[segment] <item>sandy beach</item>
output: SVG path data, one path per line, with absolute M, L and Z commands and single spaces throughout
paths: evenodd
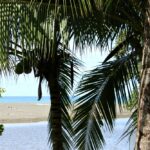
M 48 104 L 43 104 L 27 103 L 0 103 L 0 123 L 20 123 L 33 122 L 46 121 L 48 118 L 49 111 L 50 105 Z
M 0 123 L 27 123 L 32 122 L 47 121 L 49 112 L 50 106 L 49 104 L 44 104 L 26 103 L 0 103 Z M 129 117 L 130 113 L 131 112 L 125 111 L 121 113 L 119 113 L 117 114 L 117 118 L 124 118 Z

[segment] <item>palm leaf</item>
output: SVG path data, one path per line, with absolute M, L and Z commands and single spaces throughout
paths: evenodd
M 118 53 L 123 47 L 127 45 L 128 46 L 129 45 L 131 40 L 133 40 L 133 36 L 129 36 L 131 37 L 128 37 L 117 45 L 109 54 L 105 59 L 103 62 L 104 63 L 113 57 L 117 54 L 118 54 Z M 135 39 L 134 38 L 134 40 L 135 40 Z
M 72 89 L 72 81 L 73 83 L 72 74 L 73 74 L 76 76 L 78 72 L 78 67 L 82 64 L 67 50 L 62 50 L 62 45 L 60 45 L 58 50 L 58 54 L 63 54 L 63 57 L 58 61 L 60 61 L 59 72 L 59 84 L 61 96 L 61 116 L 62 120 L 61 124 L 62 130 L 62 135 L 63 149 L 70 150 L 73 146 L 73 133 L 71 115 L 70 117 L 71 103 L 70 96 Z M 49 113 L 49 141 L 52 143 L 51 139 L 51 131 L 53 130 L 51 126 L 51 116 Z M 70 62 L 73 62 L 74 66 L 73 69 Z M 52 148 L 52 144 L 51 145 L 51 149 Z
M 9 31 L 13 31 L 12 37 L 15 39 L 15 43 L 22 41 L 22 47 L 28 47 L 24 49 L 29 49 L 32 47 L 43 49 L 42 47 L 46 38 L 50 39 L 54 36 L 51 31 L 54 22 L 53 21 L 57 19 L 60 23 L 64 18 L 67 20 L 68 24 L 67 28 L 70 34 L 74 36 L 75 43 L 77 46 L 81 44 L 83 46 L 93 44 L 99 45 L 104 47 L 109 45 L 111 39 L 112 42 L 121 30 L 127 30 L 131 36 L 133 32 L 139 34 L 143 31 L 143 27 L 142 22 L 143 18 L 140 7 L 137 2 L 136 6 L 130 1 L 125 2 L 125 1 L 117 2 L 117 6 L 111 3 L 108 3 L 104 1 L 94 0 L 82 0 L 81 2 L 72 0 L 68 1 L 41 1 L 33 0 L 35 1 L 28 0 L 23 1 L 15 1 L 13 2 L 9 1 L 5 2 L 6 3 L 1 2 L 1 7 L 0 11 L 2 20 L 1 23 L 2 26 L 6 26 L 6 28 L 1 28 L 1 32 L 2 38 L 8 40 Z M 24 44 L 24 40 L 28 43 L 29 44 Z M 11 22 L 11 28 L 10 26 L 9 22 Z M 138 10 L 141 13 L 137 13 Z
M 5 47 L 9 45 L 9 41 L 15 39 L 14 43 L 21 44 L 23 51 L 23 55 L 29 55 L 28 51 L 32 50 L 34 48 L 39 50 L 33 52 L 33 64 L 35 60 L 35 56 L 41 56 L 38 54 L 42 54 L 42 57 L 46 59 L 48 55 L 53 54 L 53 50 L 51 46 L 54 42 L 55 39 L 51 33 L 57 33 L 54 31 L 50 32 L 50 31 L 46 29 L 53 29 L 52 25 L 56 20 L 57 17 L 60 23 L 63 15 L 58 16 L 58 11 L 61 5 L 63 8 L 64 13 L 61 14 L 68 14 L 66 13 L 70 8 L 72 13 L 68 18 L 74 16 L 74 17 L 69 20 L 70 22 L 68 31 L 73 35 L 77 45 L 82 44 L 82 46 L 88 44 L 98 44 L 104 47 L 109 45 L 109 40 L 114 40 L 118 35 L 121 30 L 128 30 L 129 34 L 136 32 L 138 36 L 143 30 L 143 26 L 141 22 L 143 22 L 142 11 L 140 13 L 136 13 L 140 8 L 136 2 L 136 7 L 129 1 L 116 1 L 112 3 L 107 4 L 108 1 L 90 0 L 84 0 L 76 2 L 76 4 L 74 0 L 66 1 L 41 1 L 37 5 L 33 5 L 40 1 L 31 1 L 19 1 L 17 4 L 17 1 L 13 1 L 13 3 L 1 3 L 0 14 L 1 21 L 0 36 L 0 50 L 2 54 L 7 54 Z M 92 122 L 89 123 L 88 130 L 91 124 L 96 124 L 93 133 L 90 128 L 90 133 L 97 135 L 98 139 L 102 138 L 102 136 L 98 136 L 95 131 L 100 131 L 97 121 L 95 118 L 101 118 L 97 120 L 101 120 L 103 117 L 107 123 L 113 124 L 111 118 L 115 117 L 115 110 L 113 109 L 115 105 L 115 101 L 108 102 L 108 99 L 104 102 L 99 102 L 100 97 L 105 97 L 103 93 L 107 93 L 106 90 L 111 89 L 115 92 L 110 92 L 111 96 L 108 98 L 112 99 L 117 96 L 118 103 L 121 105 L 125 101 L 128 96 L 126 93 L 125 86 L 130 91 L 135 84 L 134 80 L 128 84 L 126 84 L 131 77 L 133 79 L 134 74 L 133 70 L 136 68 L 133 64 L 135 63 L 134 61 L 131 63 L 130 61 L 124 66 L 119 64 L 120 63 L 125 65 L 123 57 L 117 65 L 111 62 L 107 64 L 100 68 L 105 74 L 100 74 L 97 70 L 93 73 L 92 71 L 93 78 L 97 78 L 96 73 L 102 75 L 99 77 L 106 80 L 101 80 L 97 83 L 91 79 L 87 82 L 83 82 L 83 85 L 88 85 L 89 93 L 84 93 L 89 95 L 88 99 L 84 98 L 86 101 L 91 100 L 89 104 L 87 105 L 87 109 L 93 109 L 92 113 L 84 120 L 86 121 L 89 116 L 90 116 Z M 42 4 L 43 2 L 47 4 L 51 5 L 51 7 L 45 7 L 46 13 L 42 16 L 39 9 L 44 6 Z M 97 144 L 96 142 L 94 147 L 90 142 L 88 147 L 87 145 L 86 148 L 93 148 L 95 149 L 103 143 Z M 91 90 L 88 83 L 89 81 L 93 82 L 96 86 L 93 85 Z M 118 82 L 115 83 L 116 79 L 111 77 L 114 76 L 119 78 Z M 108 116 L 104 110 L 105 106 L 108 112 Z M 110 71 L 104 71 L 107 66 Z M 82 91 L 86 91 L 86 88 L 81 88 Z M 50 49 L 46 49 L 47 45 L 49 45 Z M 119 72 L 116 71 L 118 66 L 122 66 L 118 68 Z M 91 141 L 94 139 L 94 135 L 93 138 L 89 138 Z M 75 20 L 75 18 L 79 18 L 81 20 Z M 93 92 L 97 92 L 97 94 L 93 95 Z M 103 86 L 97 86 L 102 84 L 104 82 Z M 48 39 L 49 43 L 45 43 Z M 10 34 L 12 30 L 14 33 Z M 102 13 L 104 9 L 105 13 Z M 132 20 L 136 20 L 133 23 Z M 111 67 L 115 65 L 115 68 Z M 93 114 L 97 114 L 96 117 Z M 86 136 L 87 140 L 89 136 Z M 40 20 L 37 19 L 39 16 Z M 124 79 L 124 82 L 121 81 Z M 112 17 L 112 13 L 114 17 Z
M 126 56 L 116 60 L 101 65 L 95 69 L 84 75 L 82 80 L 79 85 L 76 92 L 77 96 L 77 101 L 76 99 L 75 104 L 74 130 L 77 149 L 97 149 L 102 148 L 104 142 L 104 138 L 102 134 L 101 127 L 105 122 L 108 128 L 108 129 L 112 130 L 113 126 L 113 120 L 116 116 L 116 106 L 117 104 L 121 110 L 124 106 L 124 104 L 128 103 L 128 97 L 130 97 L 130 93 L 133 88 L 136 88 L 137 82 L 134 75 L 138 73 L 136 65 L 137 66 L 135 57 L 135 53 L 131 53 Z

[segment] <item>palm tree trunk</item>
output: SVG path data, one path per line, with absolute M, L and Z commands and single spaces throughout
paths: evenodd
M 139 109 L 138 124 L 137 135 L 136 146 L 136 150 L 150 150 L 150 0 L 147 0 L 145 14 L 145 22 L 144 41 L 144 45 L 142 63 L 141 82 L 139 100 Z
M 51 133 L 51 138 L 53 150 L 63 150 L 62 138 L 62 134 L 61 119 L 61 99 L 59 85 L 57 79 L 57 78 L 53 72 L 50 76 L 49 81 L 48 81 L 51 97 L 51 103 L 50 116 L 50 120 L 51 130 L 52 128 Z

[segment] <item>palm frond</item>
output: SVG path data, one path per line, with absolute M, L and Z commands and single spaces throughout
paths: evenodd
M 104 142 L 104 138 L 102 134 L 101 127 L 105 122 L 110 131 L 113 127 L 113 120 L 116 116 L 116 106 L 117 104 L 121 110 L 124 106 L 124 104 L 128 103 L 128 98 L 130 97 L 130 93 L 133 88 L 136 88 L 137 83 L 135 75 L 138 73 L 136 61 L 135 57 L 135 53 L 130 53 L 128 55 L 116 60 L 101 65 L 95 69 L 84 75 L 82 80 L 79 85 L 76 92 L 77 96 L 77 100 L 75 102 L 75 106 L 74 127 L 75 137 L 77 149 L 98 149 L 102 147 Z
M 113 41 L 118 35 L 121 30 L 127 30 L 130 36 L 133 32 L 140 36 L 143 29 L 144 18 L 138 1 L 135 6 L 131 1 L 118 1 L 107 3 L 108 1 L 91 0 L 73 1 L 75 0 L 65 1 L 49 1 L 45 0 L 41 1 L 35 0 L 30 1 L 26 0 L 24 1 L 7 1 L 3 3 L 0 3 L 0 49 L 1 59 L 6 60 L 2 57 L 8 58 L 8 53 L 7 49 L 14 49 L 14 54 L 16 54 L 19 49 L 17 45 L 21 46 L 23 56 L 31 57 L 33 61 L 31 64 L 37 66 L 34 63 L 36 59 L 49 59 L 55 53 L 53 47 L 56 40 L 56 33 L 59 40 L 64 34 L 59 32 L 61 27 L 56 25 L 63 23 L 62 22 L 67 19 L 66 29 L 68 41 L 70 36 L 74 36 L 76 45 L 82 44 L 82 46 L 93 43 L 98 44 L 103 47 L 109 45 L 109 40 Z M 115 118 L 115 106 L 117 101 L 120 107 L 127 102 L 127 98 L 131 95 L 126 92 L 132 90 L 132 88 L 136 88 L 136 83 L 134 74 L 136 69 L 136 63 L 133 59 L 130 61 L 132 57 L 126 56 L 116 61 L 107 63 L 97 68 L 85 76 L 77 93 L 78 96 L 82 96 L 78 100 L 76 106 L 77 114 L 75 118 L 75 131 L 77 131 L 77 135 L 75 138 L 77 142 L 77 147 L 81 148 L 94 149 L 101 147 L 104 140 L 102 135 L 100 126 L 103 126 L 103 118 L 111 130 L 113 123 L 112 118 Z M 66 64 L 66 70 L 64 69 L 66 74 L 62 73 L 62 78 L 65 83 L 59 83 L 67 87 L 74 80 L 67 82 L 68 79 L 73 79 L 72 67 L 68 69 Z M 65 108 L 64 107 L 64 118 L 69 118 Z M 63 101 L 69 106 L 68 98 L 66 97 Z M 70 90 L 70 86 L 65 89 L 67 94 Z M 64 141 L 67 139 L 68 135 L 64 133 Z M 69 149 L 69 142 L 64 147 Z M 66 14 L 67 18 L 63 19 Z M 71 11 L 71 15 L 67 14 Z M 101 139 L 102 142 L 97 143 Z M 54 26 L 57 26 L 57 30 Z M 85 107 L 85 110 L 81 109 Z M 63 124 L 65 130 L 65 123 L 64 125 Z M 31 56 L 31 51 L 33 52 Z M 67 72 L 71 72 L 71 74 Z
M 74 57 L 72 57 L 71 53 L 64 50 L 67 45 L 68 41 L 68 37 L 66 28 L 67 24 L 64 23 L 65 18 L 62 18 L 61 13 L 57 12 L 57 18 L 53 10 L 48 11 L 47 6 L 42 6 L 43 10 L 39 10 L 38 5 L 35 5 L 33 11 L 29 4 L 22 3 L 18 4 L 8 3 L 0 3 L 0 17 L 1 22 L 0 23 L 1 27 L 0 31 L 1 35 L 0 46 L 0 51 L 3 55 L 6 54 L 6 56 L 12 55 L 18 59 L 19 63 L 23 62 L 22 68 L 20 69 L 24 69 L 24 60 L 28 60 L 28 64 L 34 69 L 40 68 L 42 70 L 43 68 L 49 71 L 49 65 L 50 65 L 49 61 L 58 61 L 59 65 L 58 64 L 59 78 L 58 83 L 60 84 L 61 102 L 62 121 L 61 125 L 62 129 L 62 140 L 64 149 L 70 149 L 71 145 L 71 127 L 70 116 L 68 112 L 71 104 L 70 103 L 69 94 L 71 91 L 71 86 L 73 83 L 73 75 L 78 71 L 74 70 L 78 63 Z M 43 78 L 41 78 L 39 85 L 39 100 L 42 96 L 41 89 L 41 84 Z M 51 127 L 51 122 L 49 122 L 49 132 L 51 138 L 51 131 L 53 130 Z M 37 66 L 40 62 L 45 63 L 41 67 Z M 38 77 L 42 77 L 39 74 Z M 16 60 L 14 57 L 14 61 Z M 56 59 L 59 58 L 59 60 Z
M 117 0 L 110 3 L 105 1 L 99 1 L 95 0 L 94 2 L 96 2 L 94 4 L 98 3 L 100 4 L 92 7 L 91 6 L 92 12 L 93 13 L 90 13 L 86 16 L 83 17 L 79 16 L 75 19 L 72 19 L 72 17 L 69 17 L 70 21 L 70 27 L 72 30 L 72 34 L 74 35 L 75 43 L 78 46 L 83 47 L 87 45 L 95 44 L 96 46 L 100 46 L 104 48 L 109 47 L 111 42 L 112 43 L 117 38 L 120 33 L 120 32 L 124 31 L 128 33 L 128 36 L 132 36 L 134 32 L 135 37 L 140 35 L 141 38 L 142 36 L 141 30 L 142 32 L 144 27 L 143 24 L 144 18 L 142 12 L 141 5 L 139 1 L 136 4 L 129 0 L 130 1 L 124 1 L 120 0 L 120 1 Z
M 2 27 L 0 33 L 2 37 L 1 39 L 8 41 L 8 37 L 13 38 L 15 43 L 20 42 L 23 48 L 28 49 L 35 48 L 42 49 L 46 47 L 45 42 L 45 38 L 49 40 L 49 45 L 51 40 L 54 35 L 53 27 L 55 20 L 58 20 L 59 24 L 61 24 L 62 20 L 67 20 L 67 32 L 69 32 L 69 35 L 74 37 L 75 44 L 84 47 L 87 43 L 88 45 L 95 44 L 104 47 L 109 45 L 110 41 L 113 41 L 120 31 L 125 30 L 127 31 L 132 35 L 131 33 L 141 34 L 141 31 L 143 31 L 143 18 L 142 11 L 137 1 L 136 5 L 130 1 L 116 1 L 117 6 L 112 3 L 107 3 L 106 1 L 92 0 L 82 0 L 81 2 L 72 0 L 68 1 L 51 1 L 43 0 L 45 1 L 33 0 L 26 0 L 22 1 L 9 1 L 0 3 L 1 23 Z M 11 32 L 11 37 L 8 36 Z M 46 55 L 46 52 L 43 53 Z
M 127 45 L 127 47 L 130 43 L 130 42 L 133 38 L 133 36 L 129 36 L 131 37 L 128 37 L 124 40 L 122 41 L 112 50 L 111 51 L 108 56 L 107 56 L 103 62 L 104 64 L 106 62 L 117 54 L 118 54 L 118 53 L 123 47 Z
M 62 50 L 62 45 L 60 45 L 57 54 L 62 55 L 62 57 L 60 57 L 59 64 L 59 80 L 58 78 L 60 91 L 61 99 L 61 120 L 62 135 L 63 149 L 70 150 L 73 146 L 73 135 L 72 122 L 70 114 L 71 108 L 72 107 L 70 97 L 72 89 L 72 81 L 73 83 L 72 74 L 75 76 L 78 74 L 78 68 L 81 64 L 79 60 L 73 56 L 72 55 L 70 51 L 66 50 Z M 51 139 L 51 133 L 53 129 L 52 130 L 51 123 L 51 116 L 49 113 L 49 139 L 50 143 L 52 142 Z M 73 69 L 71 64 L 73 61 Z M 51 145 L 52 147 L 52 144 Z

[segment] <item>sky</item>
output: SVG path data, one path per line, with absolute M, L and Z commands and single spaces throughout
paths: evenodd
M 5 88 L 6 92 L 2 95 L 5 96 L 37 96 L 38 84 L 38 79 L 34 77 L 33 73 L 26 75 L 20 75 L 17 77 L 15 77 L 11 76 L 12 77 L 2 78 L 0 81 L 0 87 Z M 93 52 L 88 52 L 84 54 L 82 54 L 82 57 L 78 52 L 77 57 L 79 58 L 84 62 L 84 66 L 81 71 L 82 71 L 82 74 L 84 74 L 84 72 L 91 69 L 95 66 L 99 64 L 98 63 L 103 61 L 107 54 L 105 53 L 104 52 L 102 56 L 102 53 L 99 51 L 101 50 L 97 50 Z M 43 96 L 47 96 L 49 95 L 47 85 L 45 81 L 42 85 L 42 90 Z

